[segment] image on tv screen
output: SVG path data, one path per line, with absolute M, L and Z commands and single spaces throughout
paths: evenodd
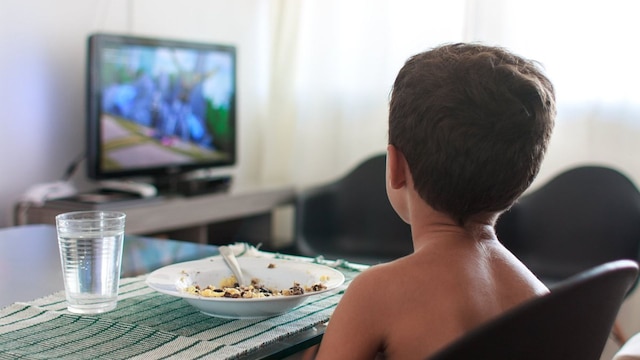
M 228 163 L 233 161 L 234 126 L 232 116 L 235 88 L 234 53 L 221 50 L 122 44 L 102 47 L 99 70 L 100 86 L 101 167 L 103 172 L 195 163 Z

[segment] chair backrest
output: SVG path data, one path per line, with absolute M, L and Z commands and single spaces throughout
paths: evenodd
M 295 232 L 298 249 L 302 254 L 310 256 L 321 254 L 328 258 L 339 258 L 350 261 L 369 264 L 388 261 L 412 253 L 411 229 L 394 211 L 387 197 L 385 182 L 386 154 L 379 154 L 367 159 L 343 177 L 334 182 L 302 191 L 297 195 Z
M 513 359 L 524 360 L 565 360 L 569 359 L 596 360 L 600 358 L 616 316 L 628 290 L 637 277 L 638 267 L 636 262 L 628 260 L 621 260 L 600 265 L 592 269 L 574 276 L 552 288 L 549 294 L 533 299 L 511 310 L 468 333 L 430 358 L 430 360 L 486 359 L 501 360 Z
M 564 279 L 579 272 L 609 261 L 624 259 L 638 260 L 640 255 L 640 193 L 636 187 L 626 176 L 611 168 L 596 166 L 582 166 L 562 173 L 538 189 L 524 196 L 507 212 L 498 220 L 496 231 L 499 239 L 539 277 L 548 284 Z

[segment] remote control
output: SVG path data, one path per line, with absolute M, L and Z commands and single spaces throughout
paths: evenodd
M 157 191 L 156 187 L 150 184 L 143 183 L 130 181 L 112 181 L 100 181 L 100 187 L 105 190 L 120 191 L 129 193 L 136 194 L 144 198 L 156 196 L 157 195 Z

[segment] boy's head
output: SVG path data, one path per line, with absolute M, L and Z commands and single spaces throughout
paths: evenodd
M 411 57 L 400 71 L 394 84 L 390 102 L 389 125 L 389 143 L 403 154 L 411 171 L 415 189 L 426 202 L 436 210 L 449 214 L 462 225 L 471 215 L 503 211 L 511 206 L 533 181 L 538 172 L 551 135 L 555 116 L 555 96 L 552 84 L 535 63 L 517 56 L 501 48 L 471 44 L 450 44 Z

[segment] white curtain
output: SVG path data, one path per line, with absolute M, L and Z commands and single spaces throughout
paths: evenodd
M 542 62 L 557 89 L 559 112 L 557 126 L 541 176 L 543 180 L 564 168 L 580 163 L 604 163 L 628 173 L 640 184 L 640 163 L 636 156 L 640 151 L 640 101 L 637 38 L 640 28 L 636 19 L 640 7 L 632 1 L 616 0 L 600 1 L 554 0 L 523 1 L 495 0 L 305 0 L 297 1 L 271 0 L 271 69 L 265 115 L 261 120 L 261 130 L 265 140 L 260 162 L 262 180 L 294 183 L 299 186 L 319 183 L 338 177 L 367 156 L 385 150 L 388 96 L 396 73 L 409 56 L 444 42 L 477 41 L 506 47 L 519 54 Z
M 640 5 L 635 1 L 613 0 L 584 1 L 572 0 L 557 1 L 551 0 L 539 0 L 534 2 L 498 0 L 494 1 L 478 1 L 474 2 L 474 28 L 470 32 L 473 40 L 488 40 L 510 48 L 517 52 L 542 62 L 556 87 L 559 112 L 557 122 L 550 149 L 537 184 L 542 183 L 563 169 L 582 164 L 601 164 L 619 169 L 640 185 L 640 162 L 637 156 L 640 151 L 640 93 L 637 87 L 640 81 L 638 38 L 640 27 L 637 17 L 640 12 Z M 496 9 L 500 9 L 499 16 L 489 16 Z
M 395 75 L 407 58 L 413 54 L 443 42 L 462 40 L 465 2 L 461 0 L 437 1 L 383 0 L 314 0 L 292 1 L 272 1 L 272 59 L 268 113 L 262 121 L 262 129 L 267 143 L 262 154 L 262 175 L 265 182 L 292 182 L 297 185 L 321 183 L 339 176 L 369 155 L 385 151 L 387 139 L 387 112 L 388 98 Z

